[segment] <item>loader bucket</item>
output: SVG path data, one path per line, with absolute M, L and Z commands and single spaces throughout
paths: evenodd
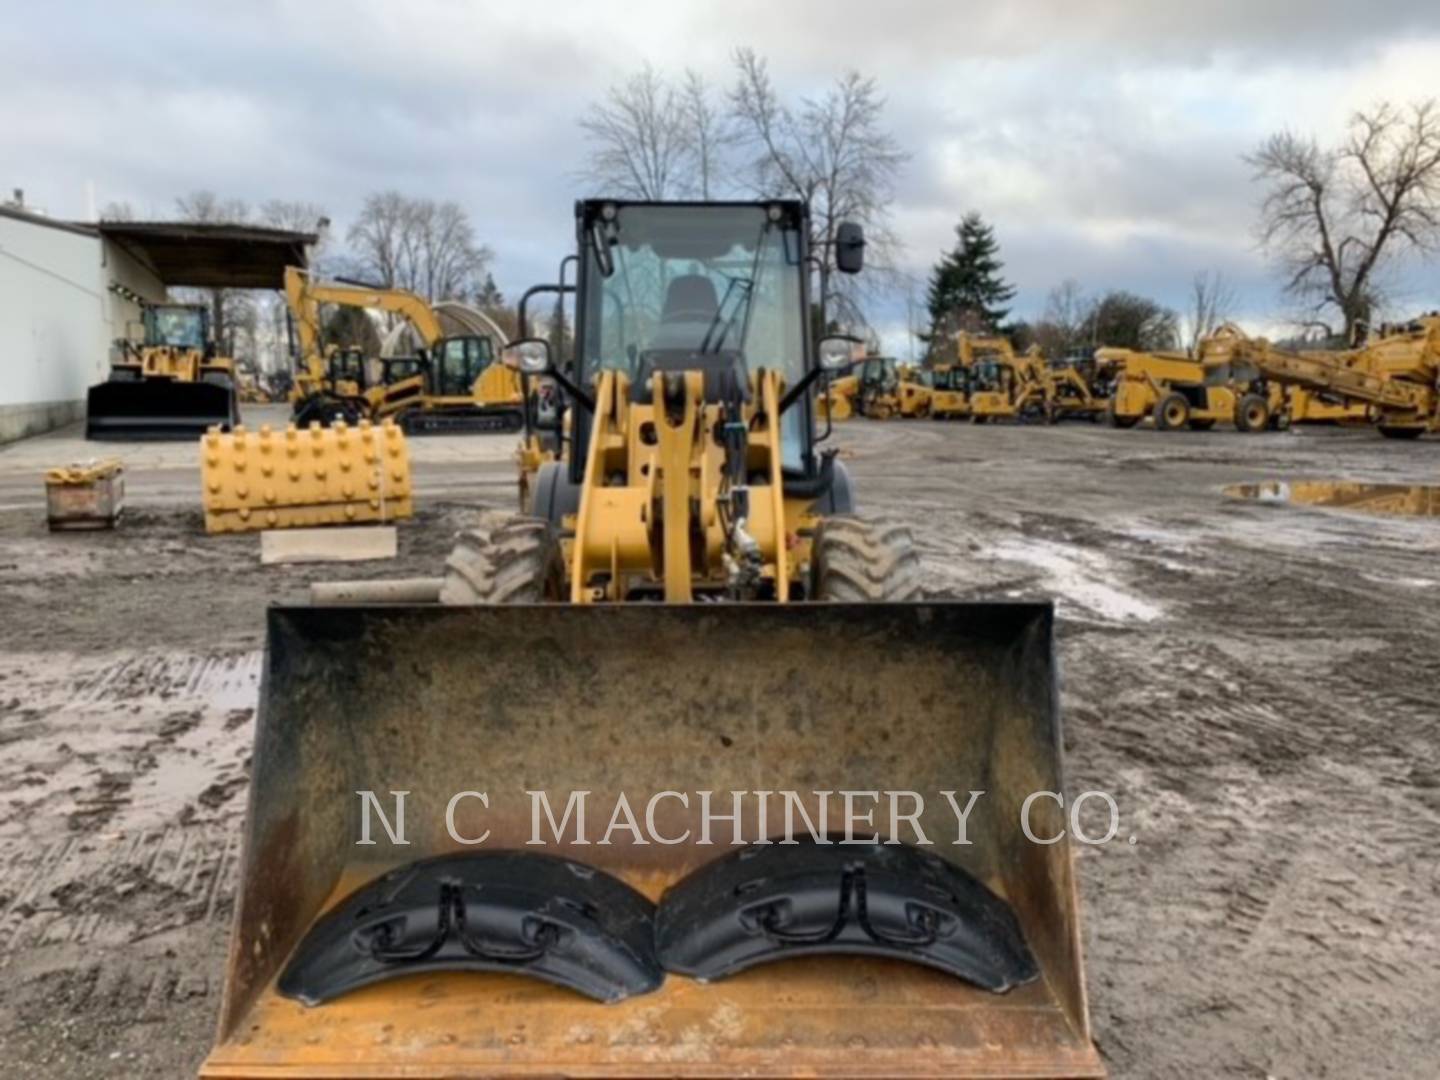
M 197 439 L 213 425 L 228 428 L 238 422 L 237 400 L 233 387 L 214 383 L 158 379 L 109 381 L 92 386 L 87 394 L 86 438 L 93 440 L 158 441 Z
M 1063 792 L 1050 605 L 937 603 L 913 605 L 713 605 L 271 608 L 240 881 L 218 1037 L 200 1075 L 227 1078 L 553 1076 L 1092 1077 L 1105 1075 L 1089 1036 L 1074 880 L 1063 811 L 1050 797 L 1033 801 L 1030 830 L 1055 844 L 1032 844 L 1021 831 L 1021 807 L 1031 791 Z M 413 972 L 308 1005 L 281 992 L 280 978 L 313 923 L 357 888 L 402 865 L 461 852 L 532 851 L 574 860 L 618 878 L 654 902 L 693 870 L 720 858 L 758 836 L 763 791 L 770 836 L 782 831 L 774 793 L 791 792 L 813 821 L 825 804 L 831 833 L 845 826 L 841 792 L 856 793 L 856 834 L 919 840 L 906 820 L 892 830 L 885 792 L 916 792 L 925 800 L 916 820 L 936 855 L 964 869 L 1012 909 L 1039 974 L 997 993 L 923 965 L 877 956 L 799 956 L 705 982 L 671 971 L 658 988 L 603 1005 L 570 989 L 507 972 Z M 969 791 L 981 791 L 961 846 L 947 790 L 963 809 Z M 585 821 L 561 821 L 568 801 L 581 791 Z M 623 800 L 639 826 L 611 828 Z M 393 792 L 405 792 L 402 829 Z M 556 831 L 534 792 L 545 792 Z

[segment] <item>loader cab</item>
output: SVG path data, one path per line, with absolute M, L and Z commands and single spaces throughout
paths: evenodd
M 604 370 L 620 370 L 630 378 L 633 396 L 648 396 L 655 372 L 697 370 L 704 372 L 706 397 L 733 392 L 761 369 L 778 370 L 789 388 L 799 385 L 818 363 L 810 329 L 808 210 L 798 201 L 782 200 L 754 203 L 661 203 L 585 200 L 575 207 L 579 262 L 577 285 L 575 353 L 564 370 L 576 387 L 590 387 Z M 781 416 L 783 460 L 786 473 L 815 475 L 813 392 L 791 403 Z M 575 410 L 570 476 L 580 479 L 592 418 L 584 407 Z M 858 270 L 859 235 L 837 233 L 837 243 L 851 243 Z
M 863 362 L 860 374 L 860 387 L 862 393 L 879 393 L 886 394 L 895 392 L 898 387 L 899 378 L 894 360 L 889 358 L 870 357 Z
M 185 350 L 207 350 L 209 335 L 209 313 L 205 307 L 198 305 L 181 305 L 166 304 L 145 307 L 143 315 L 144 342 L 147 347 L 168 347 Z
M 956 367 L 942 367 L 934 369 L 930 372 L 933 388 L 940 391 L 957 392 L 963 392 L 967 389 L 964 369 Z

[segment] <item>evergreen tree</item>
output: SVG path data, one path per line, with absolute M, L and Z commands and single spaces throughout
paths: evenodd
M 999 247 L 992 228 L 985 223 L 978 213 L 972 212 L 965 215 L 956 229 L 957 243 L 933 268 L 926 296 L 931 328 L 926 340 L 934 340 L 959 330 L 983 333 L 997 332 L 1009 312 L 1007 305 L 1015 296 L 1015 289 L 1000 276 L 1003 265 L 998 256 Z
M 482 309 L 501 308 L 505 305 L 504 296 L 498 288 L 491 273 L 487 272 L 481 285 L 476 292 L 476 305 Z

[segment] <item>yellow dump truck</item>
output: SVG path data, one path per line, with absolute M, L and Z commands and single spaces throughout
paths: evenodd
M 577 204 L 576 344 L 563 359 L 537 338 L 512 342 L 505 355 L 518 370 L 563 384 L 571 418 L 562 454 L 539 467 L 533 512 L 465 533 L 448 561 L 442 605 L 271 609 L 235 917 L 219 1033 L 200 1074 L 209 1078 L 889 1076 L 1100 1077 L 1105 1071 L 1090 1035 L 1062 772 L 1051 605 L 926 601 L 919 558 L 906 527 L 861 514 L 844 464 L 817 447 L 815 390 L 853 357 L 854 339 L 811 337 L 808 208 L 801 202 L 677 204 L 590 200 Z M 860 270 L 864 234 L 847 224 L 835 234 L 840 272 Z

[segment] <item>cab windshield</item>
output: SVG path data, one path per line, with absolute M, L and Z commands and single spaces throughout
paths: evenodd
M 205 318 L 203 310 L 186 307 L 155 307 L 146 309 L 145 316 L 147 339 L 150 345 L 163 345 L 186 349 L 203 349 L 205 345 Z
M 806 372 L 803 339 L 802 263 L 798 221 L 781 206 L 617 206 L 612 220 L 596 221 L 614 267 L 608 275 L 602 272 L 593 242 L 586 244 L 589 282 L 581 354 L 587 382 L 603 369 L 623 370 L 633 378 L 696 358 L 735 361 L 749 374 L 761 368 L 779 371 L 791 386 Z

